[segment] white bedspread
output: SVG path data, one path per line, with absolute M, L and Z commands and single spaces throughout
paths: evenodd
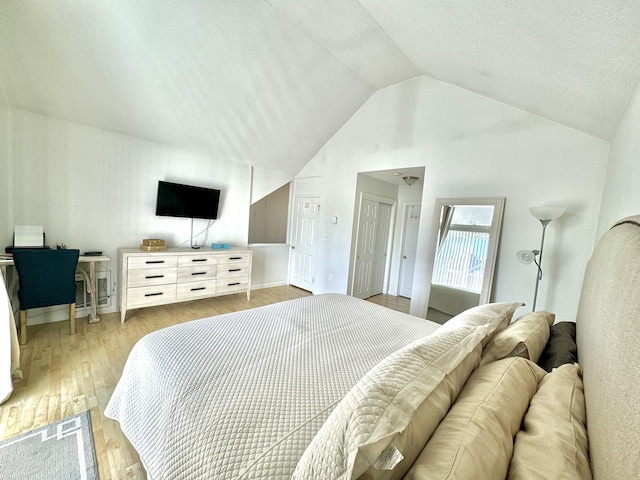
M 335 406 L 359 379 L 381 360 L 405 345 L 434 331 L 440 325 L 343 295 L 328 294 L 303 298 L 241 312 L 231 313 L 174 326 L 150 334 L 140 340 L 132 351 L 104 415 L 119 421 L 123 431 L 139 454 L 151 479 L 238 478 L 265 479 L 290 478 L 301 455 Z

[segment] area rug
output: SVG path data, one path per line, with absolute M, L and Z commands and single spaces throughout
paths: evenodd
M 4 480 L 75 479 L 90 480 L 98 480 L 97 465 L 89 412 L 86 411 L 21 435 L 0 442 L 0 478 Z

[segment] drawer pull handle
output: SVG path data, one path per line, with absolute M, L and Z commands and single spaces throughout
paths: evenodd
M 229 257 L 229 260 L 240 260 L 243 258 L 241 257 Z
M 207 288 L 205 287 L 199 287 L 197 288 L 191 288 L 191 291 L 195 291 L 204 290 Z
M 165 263 L 165 260 L 149 260 L 144 262 L 147 264 L 160 264 Z
M 234 272 L 241 271 L 241 268 L 237 268 L 235 269 L 230 269 L 227 271 L 231 272 Z
M 204 275 L 208 272 L 192 272 L 191 275 L 193 276 L 200 275 Z
M 158 296 L 163 295 L 163 292 L 158 292 L 156 293 L 151 293 L 145 294 L 145 297 Z
M 192 259 L 192 262 L 205 262 L 209 260 L 206 258 L 199 258 L 197 259 Z
M 240 285 L 240 282 L 237 282 L 233 283 L 229 283 L 228 286 L 233 286 Z
M 149 275 L 144 277 L 147 279 L 164 278 L 164 275 Z

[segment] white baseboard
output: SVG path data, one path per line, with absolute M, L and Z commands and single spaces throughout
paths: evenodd
M 27 310 L 27 325 L 39 325 L 65 321 L 69 321 L 68 305 L 60 305 L 62 306 L 46 307 L 35 309 Z M 76 320 L 88 317 L 90 313 L 90 307 L 76 308 Z M 118 307 L 112 305 L 109 307 L 98 308 L 97 311 L 98 315 L 116 312 Z
M 251 289 L 249 290 L 256 290 L 260 289 L 269 288 L 288 285 L 289 284 L 285 281 L 286 282 L 274 282 L 266 284 L 256 285 L 251 285 Z

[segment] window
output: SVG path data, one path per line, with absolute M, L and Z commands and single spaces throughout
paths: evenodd
M 481 291 L 489 245 L 490 231 L 494 206 L 472 206 L 460 205 L 443 208 L 440 223 L 440 228 L 432 281 L 433 283 L 480 293 Z

